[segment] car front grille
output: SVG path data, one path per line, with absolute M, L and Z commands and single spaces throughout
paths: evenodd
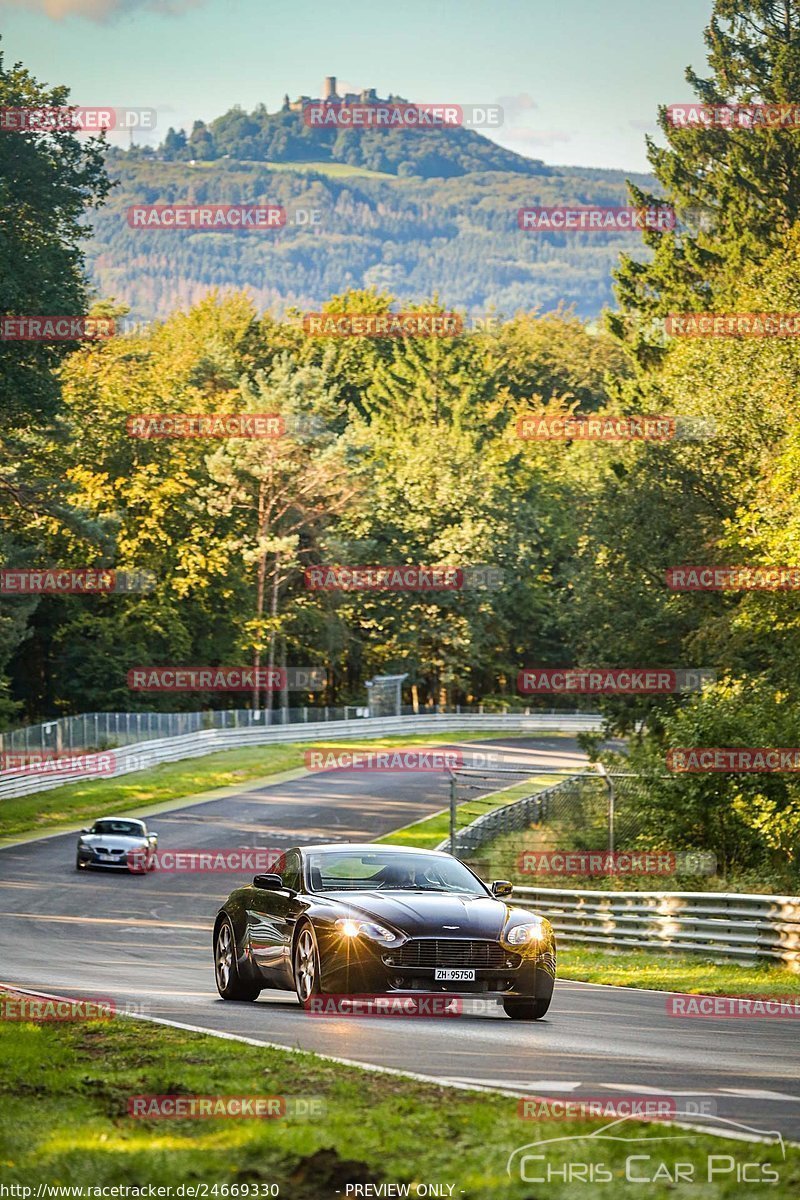
M 390 966 L 431 968 L 438 967 L 459 967 L 493 969 L 501 969 L 518 966 L 521 960 L 520 955 L 506 949 L 497 942 L 481 940 L 424 938 L 410 940 L 396 950 L 383 955 L 383 962 Z

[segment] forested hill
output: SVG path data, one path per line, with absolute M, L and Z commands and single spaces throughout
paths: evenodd
M 214 287 L 246 289 L 261 310 L 281 314 L 289 308 L 312 309 L 349 288 L 378 288 L 393 293 L 401 303 L 438 294 L 444 304 L 478 316 L 490 309 L 509 316 L 520 309 L 555 309 L 560 302 L 573 305 L 581 317 L 592 318 L 613 301 L 611 274 L 621 249 L 645 255 L 639 235 L 612 232 L 528 233 L 517 228 L 517 209 L 527 205 L 618 205 L 627 203 L 624 171 L 537 166 L 537 174 L 485 169 L 447 178 L 383 173 L 339 162 L 291 163 L 232 159 L 165 161 L 137 150 L 132 153 L 109 152 L 108 168 L 119 184 L 93 218 L 95 236 L 87 243 L 87 261 L 96 293 L 130 305 L 132 319 L 164 318 L 176 308 L 187 308 Z M 229 233 L 131 229 L 126 214 L 133 204 L 199 203 L 281 204 L 288 213 L 286 228 L 264 233 Z M 630 176 L 642 186 L 653 185 L 648 176 Z M 315 224 L 303 220 L 313 211 Z M 373 135 L 393 138 L 387 130 Z
M 470 129 L 459 127 L 418 130 L 321 127 L 308 126 L 301 111 L 286 111 L 270 114 L 262 104 L 249 114 L 236 106 L 207 125 L 197 120 L 190 134 L 170 129 L 156 154 L 167 161 L 214 160 L 226 157 L 240 161 L 287 163 L 339 163 L 392 175 L 447 178 L 479 171 L 499 171 L 531 176 L 548 171 L 544 164 L 507 150 Z

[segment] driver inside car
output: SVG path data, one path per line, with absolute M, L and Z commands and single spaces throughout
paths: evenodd
M 414 871 L 400 863 L 396 864 L 391 863 L 385 865 L 375 877 L 378 886 L 386 889 L 415 887 L 417 882 Z

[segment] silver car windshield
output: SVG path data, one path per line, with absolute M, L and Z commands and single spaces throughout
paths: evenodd
M 310 852 L 307 857 L 311 891 L 330 890 L 406 890 L 465 893 L 477 896 L 486 896 L 487 892 L 469 870 L 455 859 L 432 857 L 411 851 L 406 854 L 375 851 L 355 851 L 342 849 Z
M 92 829 L 93 833 L 98 835 L 139 836 L 144 836 L 144 828 L 139 822 L 105 819 L 96 821 Z

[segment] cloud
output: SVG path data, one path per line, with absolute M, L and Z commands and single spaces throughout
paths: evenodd
M 176 15 L 202 4 L 205 0 L 0 0 L 0 7 L 16 7 L 39 10 L 52 20 L 59 21 L 72 17 L 81 17 L 99 23 L 105 23 L 115 18 L 141 9 L 168 14 Z
M 514 117 L 539 107 L 528 93 L 519 93 L 515 95 L 503 96 L 498 98 L 497 103 L 501 105 L 506 115 Z
M 509 141 L 537 145 L 550 145 L 561 142 L 566 142 L 572 140 L 572 134 L 565 131 L 555 130 L 538 130 L 528 127 L 519 126 L 511 128 L 503 128 L 502 132 L 498 130 L 498 135 L 495 140 Z

